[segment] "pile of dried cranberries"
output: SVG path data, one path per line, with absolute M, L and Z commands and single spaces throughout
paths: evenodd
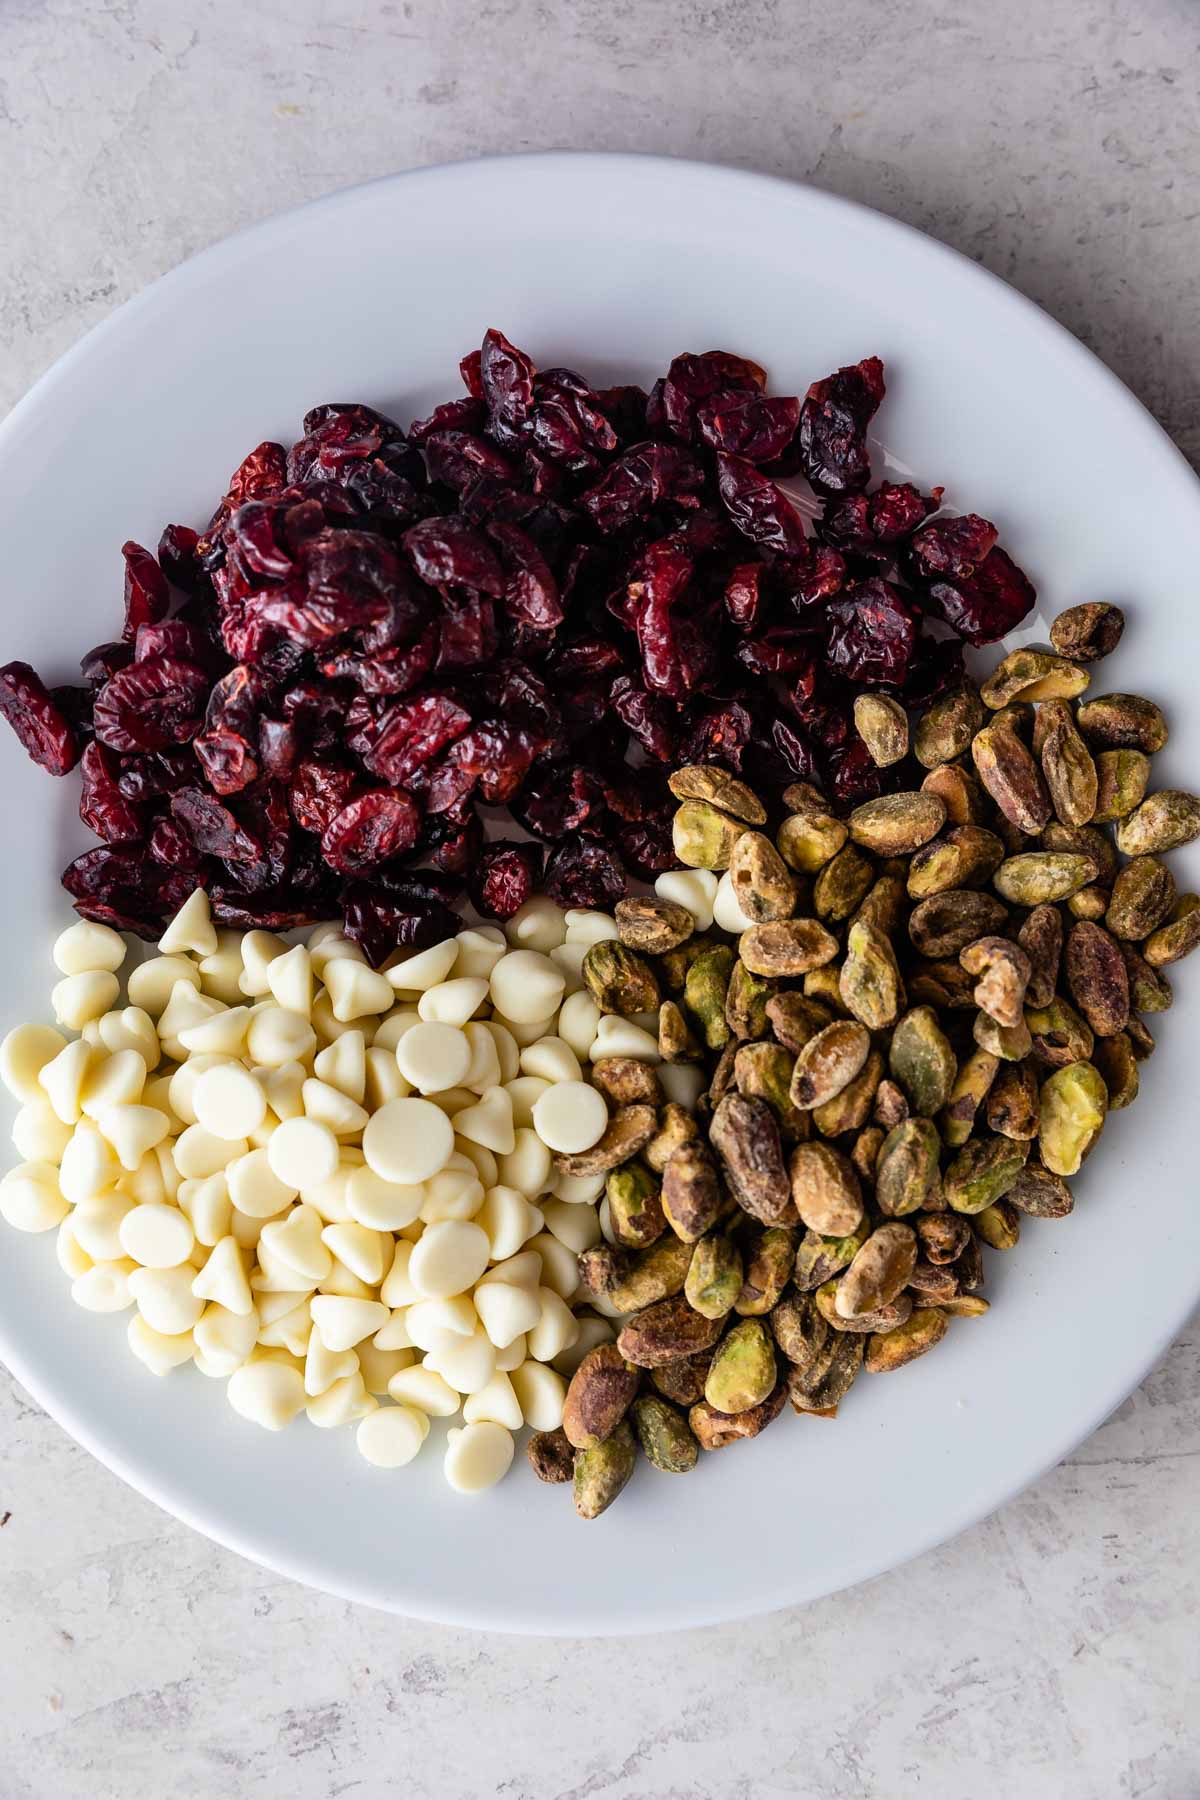
M 682 763 L 723 763 L 768 793 L 815 776 L 833 799 L 859 803 L 888 784 L 851 725 L 855 693 L 880 688 L 919 706 L 959 679 L 963 645 L 998 640 L 1032 608 L 1035 592 L 982 517 L 937 515 L 942 491 L 871 480 L 866 432 L 884 394 L 883 364 L 873 357 L 813 384 L 805 398 L 767 395 L 763 369 L 729 352 L 679 355 L 648 394 L 634 385 L 597 390 L 568 368 L 538 369 L 498 331 L 460 365 L 467 392 L 404 431 L 365 404 L 327 404 L 308 412 L 297 444 L 261 443 L 238 468 L 205 531 L 169 524 L 154 555 L 126 543 L 124 631 L 82 658 L 84 685 L 50 689 L 22 662 L 0 669 L 0 708 L 40 766 L 60 775 L 82 764 L 81 818 L 104 842 L 75 860 L 62 877 L 81 915 L 153 938 L 198 883 L 226 925 L 283 929 L 343 913 L 348 931 L 376 961 L 400 944 L 432 944 L 457 928 L 447 906 L 466 887 L 482 915 L 506 919 L 539 887 L 566 906 L 612 907 L 630 875 L 647 879 L 674 865 L 667 770 Z M 534 841 L 485 843 L 479 807 L 503 807 Z M 811 532 L 776 480 L 803 477 L 818 502 Z

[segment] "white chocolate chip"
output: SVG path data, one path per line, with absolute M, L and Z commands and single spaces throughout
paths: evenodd
M 536 1431 L 553 1431 L 561 1425 L 566 1392 L 566 1383 L 561 1375 L 540 1361 L 528 1360 L 511 1373 L 510 1380 L 525 1423 Z
M 116 975 L 105 970 L 91 970 L 65 977 L 53 987 L 50 998 L 52 1009 L 59 1024 L 73 1030 L 79 1030 L 90 1021 L 97 1020 L 113 1005 L 119 994 L 119 984 Z
M 272 1172 L 279 1182 L 296 1191 L 304 1191 L 331 1178 L 338 1167 L 339 1155 L 337 1139 L 328 1126 L 310 1118 L 297 1118 L 282 1122 L 272 1134 L 265 1152 Z
M 478 1328 L 469 1336 L 447 1337 L 426 1353 L 426 1364 L 443 1376 L 451 1388 L 462 1394 L 476 1392 L 490 1381 L 495 1371 L 495 1348 L 483 1329 Z
M 304 945 L 295 945 L 268 963 L 265 972 L 268 990 L 280 1007 L 306 1017 L 310 1016 L 314 998 L 314 987 L 312 957 Z
M 514 1187 L 533 1200 L 545 1190 L 551 1175 L 551 1153 L 532 1128 L 519 1128 L 515 1131 L 513 1152 L 500 1156 L 499 1173 L 501 1185 Z
M 449 1120 L 437 1106 L 425 1099 L 405 1098 L 389 1102 L 372 1116 L 363 1133 L 363 1148 L 368 1165 L 383 1179 L 404 1185 L 423 1181 L 443 1168 L 453 1151 L 454 1131 Z
M 217 1303 L 208 1305 L 192 1332 L 197 1353 L 205 1359 L 205 1373 L 226 1378 L 245 1362 L 253 1351 L 259 1326 L 258 1316 L 253 1309 L 244 1314 L 236 1314 Z
M 540 1204 L 546 1226 L 552 1234 L 570 1250 L 577 1255 L 599 1243 L 601 1236 L 594 1206 L 571 1204 L 556 1198 L 545 1198 Z
M 446 1299 L 471 1288 L 487 1267 L 490 1251 L 488 1236 L 478 1225 L 459 1220 L 446 1220 L 430 1225 L 413 1248 L 408 1271 L 409 1279 L 423 1297 L 431 1299 Z
M 455 975 L 489 978 L 492 968 L 508 948 L 504 934 L 496 927 L 484 926 L 465 929 L 457 934 L 458 951 L 454 965 Z
M 492 1261 L 500 1261 L 515 1254 L 526 1240 L 542 1227 L 542 1214 L 515 1188 L 496 1185 L 487 1190 L 474 1221 L 488 1236 Z
M 125 942 L 115 930 L 98 922 L 80 920 L 65 929 L 57 938 L 52 949 L 53 962 L 63 975 L 70 976 L 97 970 L 114 973 L 122 967 L 126 952 Z
M 316 1035 L 308 1018 L 302 1014 L 273 1005 L 267 1005 L 252 1015 L 247 1033 L 246 1048 L 252 1064 L 276 1068 L 295 1062 L 302 1062 L 316 1050 Z
M 514 1455 L 514 1441 L 510 1433 L 501 1426 L 491 1422 L 480 1422 L 449 1432 L 443 1467 L 447 1482 L 457 1493 L 472 1494 L 483 1491 L 499 1482 L 508 1471 Z
M 656 1037 L 633 1021 L 614 1014 L 602 1016 L 599 1021 L 596 1036 L 590 1051 L 590 1057 L 593 1062 L 612 1056 L 629 1057 L 655 1065 L 661 1061 Z
M 125 1310 L 135 1302 L 129 1286 L 129 1277 L 137 1266 L 125 1259 L 114 1262 L 96 1262 L 74 1280 L 71 1291 L 74 1302 L 86 1310 L 99 1313 L 113 1313 Z
M 264 1360 L 250 1360 L 235 1371 L 228 1381 L 227 1396 L 233 1409 L 246 1419 L 272 1431 L 283 1429 L 303 1409 L 305 1402 L 304 1384 L 302 1374 L 290 1365 Z
M 568 1302 L 578 1289 L 578 1268 L 576 1255 L 547 1231 L 537 1235 L 526 1248 L 540 1253 L 542 1260 L 542 1284 L 552 1289 Z
M 521 949 L 509 952 L 497 962 L 490 975 L 490 990 L 494 1006 L 505 1019 L 519 1024 L 545 1020 L 561 1005 L 565 984 L 563 973 L 550 958 L 535 951 Z
M 471 1020 L 488 995 L 488 981 L 476 975 L 455 978 L 422 992 L 418 1004 L 419 1018 L 423 1021 L 461 1027 Z
M 463 1417 L 468 1425 L 484 1421 L 491 1421 L 513 1431 L 519 1430 L 523 1423 L 522 1410 L 508 1373 L 497 1370 L 486 1384 L 469 1395 L 463 1405 Z
M 130 1321 L 127 1331 L 127 1339 L 132 1351 L 152 1373 L 160 1377 L 193 1358 L 195 1346 L 191 1330 L 172 1336 L 166 1336 L 153 1329 L 139 1311 Z
M 457 1112 L 454 1118 L 454 1133 L 480 1144 L 501 1156 L 511 1153 L 515 1146 L 512 1099 L 504 1088 L 498 1086 L 485 1090 L 477 1101 Z
M 323 1294 L 318 1294 L 311 1302 L 313 1321 L 328 1348 L 337 1351 L 351 1348 L 364 1338 L 373 1335 L 388 1321 L 388 1309 L 378 1301 Z
M 267 1108 L 267 1099 L 261 1085 L 249 1071 L 234 1063 L 222 1063 L 206 1069 L 198 1078 L 192 1090 L 191 1100 L 198 1124 L 215 1136 L 228 1140 L 246 1139 L 262 1124 Z
M 364 1033 L 356 1028 L 344 1033 L 332 1044 L 320 1051 L 314 1059 L 313 1073 L 316 1078 L 337 1089 L 358 1105 L 364 1103 L 366 1088 L 366 1042 Z
M 723 930 L 738 936 L 755 923 L 741 908 L 729 872 L 725 871 L 719 878 L 713 904 L 713 920 Z
M 424 1199 L 424 1187 L 420 1184 L 400 1184 L 384 1180 L 367 1164 L 349 1172 L 346 1183 L 346 1198 L 351 1217 L 359 1223 L 378 1231 L 397 1231 L 410 1224 L 419 1216 Z
M 581 991 L 567 997 L 563 1002 L 558 1021 L 558 1033 L 582 1062 L 590 1059 L 601 1017 L 598 1007 L 588 992 Z
M 199 958 L 205 958 L 216 954 L 218 946 L 217 934 L 212 922 L 209 899 L 204 889 L 197 887 L 173 917 L 159 941 L 158 948 L 163 954 L 190 953 Z
M 324 982 L 335 1020 L 342 1023 L 387 1012 L 394 1002 L 394 994 L 388 979 L 365 964 L 342 956 L 326 964 L 324 972 Z
M 133 1207 L 120 1222 L 119 1235 L 123 1253 L 145 1268 L 156 1269 L 170 1269 L 187 1261 L 195 1241 L 192 1225 L 181 1210 L 165 1204 L 147 1204 Z
M 71 1125 L 78 1122 L 82 1114 L 82 1095 L 87 1078 L 98 1057 L 97 1051 L 82 1039 L 65 1045 L 42 1062 L 36 1073 L 36 1080 L 60 1120 Z M 14 1083 L 14 1074 L 10 1072 L 8 1084 L 21 1100 L 32 1098 L 37 1090 L 21 1091 Z M 32 1057 L 27 1066 L 33 1069 Z M 15 1034 L 10 1034 L 7 1044 Z
M 450 1025 L 421 1021 L 404 1035 L 396 1049 L 396 1060 L 400 1073 L 420 1095 L 435 1094 L 464 1082 L 472 1062 L 472 1045 L 463 1029 Z M 488 1044 L 495 1054 L 489 1037 Z
M 484 1329 L 493 1345 L 501 1349 L 511 1343 L 516 1336 L 529 1331 L 539 1322 L 541 1310 L 535 1292 L 525 1287 L 496 1281 L 477 1287 L 475 1295 L 475 1306 Z
M 718 886 L 718 877 L 710 870 L 676 869 L 661 874 L 655 879 L 654 890 L 659 898 L 684 907 L 694 917 L 696 932 L 707 932 L 713 924 L 713 908 Z
M 531 1356 L 541 1362 L 550 1362 L 573 1344 L 578 1334 L 579 1327 L 570 1306 L 553 1289 L 543 1286 L 536 1291 L 541 1313 L 538 1322 L 528 1333 L 528 1345 Z
M 412 1461 L 420 1450 L 429 1429 L 428 1419 L 413 1408 L 406 1406 L 390 1406 L 378 1409 L 361 1420 L 357 1427 L 356 1442 L 360 1453 L 367 1462 L 379 1468 L 389 1469 L 401 1467 Z
M 72 1134 L 71 1127 L 62 1122 L 44 1096 L 23 1105 L 14 1119 L 11 1140 L 25 1162 L 45 1162 L 58 1166 Z
M 235 1239 L 231 1235 L 221 1239 L 211 1250 L 203 1267 L 193 1276 L 192 1291 L 199 1298 L 211 1301 L 229 1313 L 241 1317 L 251 1314 L 254 1310 L 254 1299 L 247 1277 L 242 1253 Z
M 431 947 L 408 954 L 401 952 L 397 961 L 388 968 L 387 975 L 392 988 L 403 994 L 422 993 L 444 982 L 454 967 L 458 957 L 459 947 L 456 939 L 449 938 Z
M 388 1393 L 398 1404 L 414 1406 L 430 1417 L 450 1417 L 457 1413 L 461 1404 L 460 1396 L 441 1375 L 425 1365 L 414 1365 L 398 1371 L 388 1382 Z
M 619 936 L 615 919 L 603 911 L 585 908 L 573 908 L 566 912 L 564 922 L 567 943 L 580 943 L 589 948 L 596 943 L 614 940 Z
M 550 1149 L 560 1153 L 575 1154 L 591 1148 L 603 1136 L 608 1123 L 608 1111 L 604 1097 L 598 1090 L 580 1080 L 559 1080 L 538 1099 L 533 1108 L 533 1124 L 538 1135 Z
M 250 930 L 241 940 L 241 952 L 243 969 L 239 984 L 242 994 L 252 999 L 260 998 L 269 992 L 268 970 L 271 962 L 285 954 L 288 947 L 276 934 L 263 930 Z
M 189 1263 L 172 1268 L 136 1268 L 128 1277 L 129 1290 L 133 1295 L 141 1315 L 150 1327 L 161 1335 L 171 1337 L 190 1332 L 202 1314 L 205 1303 L 191 1292 L 193 1271 Z
M 533 1108 L 542 1095 L 550 1090 L 550 1082 L 536 1075 L 530 1074 L 520 1076 L 505 1084 L 505 1090 L 509 1095 L 512 1104 L 514 1127 L 533 1129 Z
M 335 1383 L 323 1394 L 310 1401 L 306 1409 L 309 1421 L 320 1428 L 332 1428 L 353 1422 L 375 1412 L 379 1403 L 366 1391 L 361 1374 L 356 1371 L 353 1375 L 345 1377 Z
M 516 948 L 523 948 L 545 954 L 566 940 L 565 912 L 548 896 L 536 895 L 525 902 L 505 925 L 505 937 Z
M 22 1231 L 36 1233 L 53 1229 L 61 1224 L 69 1209 L 68 1203 L 60 1191 L 57 1172 L 51 1164 L 30 1161 L 7 1173 L 0 1185 L 0 1213 L 9 1224 Z

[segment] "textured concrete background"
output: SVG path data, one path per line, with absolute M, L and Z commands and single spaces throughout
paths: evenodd
M 945 1549 L 849 1595 L 742 1626 L 636 1642 L 547 1644 L 428 1628 L 374 1615 L 262 1574 L 169 1520 L 91 1462 L 0 1373 L 0 1800 L 240 1800 L 244 1797 L 559 1800 L 869 1800 L 915 1795 L 932 1800 L 1193 1800 L 1200 1791 L 1200 1744 L 1194 1702 L 1200 1675 L 1200 1332 L 1195 1324 L 1122 1411 L 1053 1476 Z M 397 167 L 494 151 L 562 146 L 663 151 L 757 166 L 869 202 L 951 242 L 1031 294 L 1091 345 L 1200 459 L 1199 11 L 1187 0 L 835 0 L 412 0 L 0 0 L 0 410 L 109 309 L 197 248 L 277 208 Z

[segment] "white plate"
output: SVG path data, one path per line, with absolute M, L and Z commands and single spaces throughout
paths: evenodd
M 1096 684 L 1143 691 L 1166 703 L 1175 731 L 1162 772 L 1183 784 L 1199 770 L 1200 489 L 1167 438 L 1116 379 L 1036 308 L 962 258 L 889 220 L 814 191 L 729 170 L 650 159 L 554 155 L 434 168 L 355 189 L 270 221 L 195 258 L 118 312 L 52 369 L 0 432 L 0 540 L 4 547 L 4 657 L 26 657 L 53 679 L 70 679 L 79 653 L 115 633 L 124 537 L 153 544 L 167 519 L 202 524 L 228 470 L 262 437 L 292 439 L 309 404 L 363 398 L 407 420 L 458 391 L 457 360 L 495 323 L 543 364 L 575 364 L 600 381 L 652 378 L 681 349 L 734 348 L 767 364 L 775 391 L 790 392 L 869 352 L 886 359 L 889 391 L 877 428 L 893 460 L 946 487 L 949 505 L 985 512 L 1038 585 L 1048 614 L 1080 599 L 1113 598 L 1129 608 L 1127 642 Z M 1168 1344 L 1200 1294 L 1200 1210 L 1195 1201 L 1196 976 L 1187 970 L 1136 1108 L 1113 1118 L 1067 1222 L 1027 1224 L 1015 1256 L 991 1258 L 993 1311 L 982 1323 L 957 1322 L 936 1355 L 889 1379 L 862 1378 L 836 1424 L 785 1417 L 761 1442 L 708 1458 L 689 1481 L 640 1475 L 603 1522 L 579 1524 L 566 1493 L 541 1488 L 521 1469 L 483 1500 L 459 1500 L 445 1487 L 436 1454 L 395 1475 L 364 1465 L 349 1430 L 326 1434 L 304 1424 L 272 1437 L 234 1416 L 217 1385 L 190 1371 L 158 1383 L 128 1355 L 123 1322 L 72 1307 L 51 1241 L 4 1231 L 0 1261 L 0 1351 L 19 1379 L 76 1438 L 138 1489 L 215 1539 L 277 1570 L 353 1599 L 439 1621 L 528 1632 L 622 1632 L 706 1623 L 809 1599 L 880 1572 L 976 1521 L 1062 1456 L 1121 1400 Z M 5 1021 L 44 1015 L 52 971 L 44 951 L 68 912 L 56 874 L 81 843 L 74 776 L 58 790 L 3 737 Z

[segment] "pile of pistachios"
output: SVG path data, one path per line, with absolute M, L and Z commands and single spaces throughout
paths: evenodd
M 813 785 L 797 783 L 782 796 L 789 815 L 773 822 L 757 794 L 720 766 L 689 766 L 673 774 L 675 850 L 685 867 L 723 872 L 741 935 L 700 928 L 688 908 L 660 898 L 628 899 L 617 908 L 618 937 L 588 950 L 582 977 L 602 1013 L 657 1018 L 660 1060 L 701 1069 L 706 1084 L 693 1111 L 664 1101 L 656 1069 L 630 1057 L 607 1059 L 600 1076 L 615 1111 L 604 1140 L 582 1156 L 558 1159 L 567 1174 L 606 1174 L 605 1241 L 580 1256 L 580 1278 L 597 1309 L 617 1321 L 617 1340 L 588 1351 L 569 1385 L 562 1431 L 534 1435 L 529 1458 L 543 1480 L 574 1480 L 577 1510 L 592 1519 L 622 1491 L 640 1449 L 658 1470 L 686 1473 L 705 1451 L 758 1435 L 784 1408 L 832 1419 L 859 1374 L 893 1371 L 936 1346 L 953 1318 L 983 1315 L 983 1249 L 1012 1250 L 1024 1216 L 1061 1219 L 1074 1205 L 1069 1183 L 1097 1142 L 1108 1112 L 1131 1104 L 1154 1041 L 1144 1018 L 1172 1004 L 1166 968 L 1200 944 L 1200 895 L 1181 894 L 1162 855 L 1200 835 L 1200 800 L 1174 789 L 1149 792 L 1152 755 L 1167 742 L 1167 722 L 1152 701 L 1119 692 L 1086 699 L 1094 662 L 1117 646 L 1125 621 L 1114 605 L 1073 606 L 1052 625 L 1052 648 L 1009 653 L 979 689 L 968 683 L 940 697 L 912 724 L 898 701 L 874 692 L 858 698 L 854 722 L 876 765 L 904 783 L 840 817 Z

